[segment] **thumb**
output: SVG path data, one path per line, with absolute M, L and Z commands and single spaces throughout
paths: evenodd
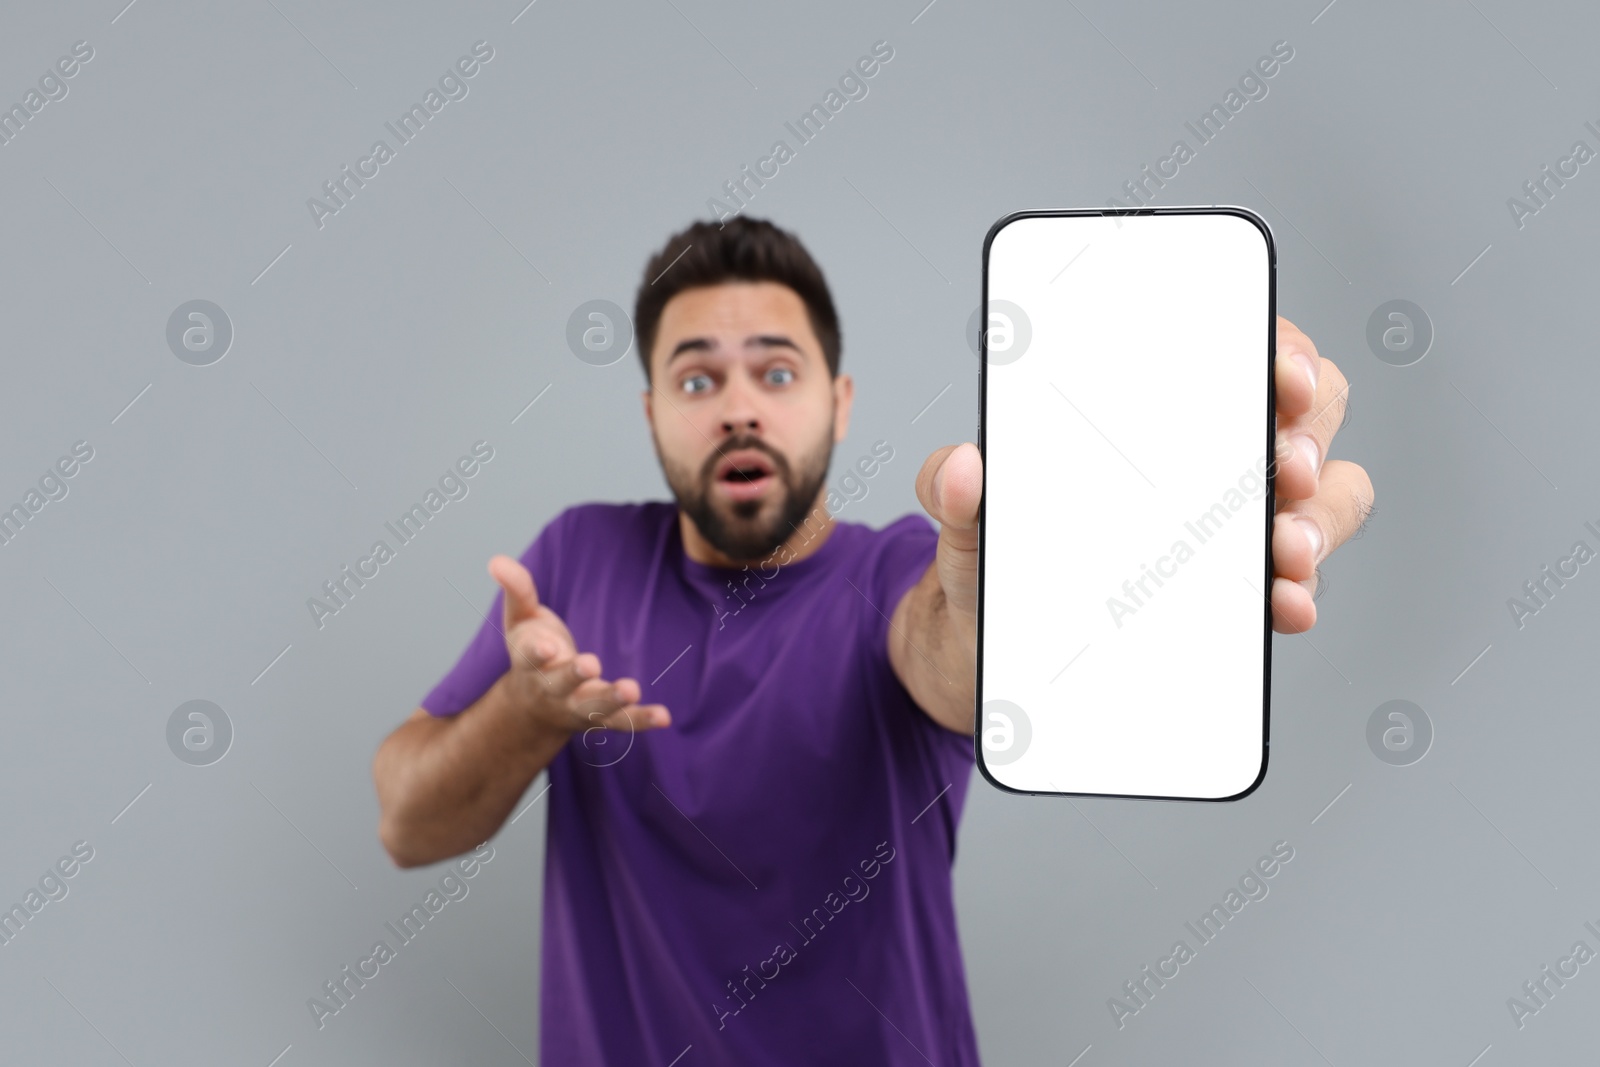
M 508 632 L 518 623 L 537 615 L 540 606 L 535 584 L 529 571 L 519 561 L 504 555 L 496 555 L 489 561 L 488 568 L 490 574 L 504 591 L 503 630 Z
M 915 484 L 916 495 L 927 513 L 946 530 L 960 531 L 963 544 L 970 542 L 975 550 L 978 508 L 983 488 L 983 459 L 975 445 L 964 443 L 938 449 L 928 457 L 918 475 Z

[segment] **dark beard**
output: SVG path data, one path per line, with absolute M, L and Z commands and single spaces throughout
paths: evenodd
M 820 446 L 804 459 L 796 472 L 784 457 L 757 438 L 746 436 L 727 439 L 707 459 L 698 475 L 692 478 L 662 458 L 662 466 L 679 508 L 687 515 L 708 543 L 732 560 L 749 563 L 766 559 L 788 540 L 813 509 L 826 477 L 831 460 L 834 425 L 832 419 Z M 731 515 L 711 502 L 713 471 L 725 454 L 747 448 L 759 450 L 772 462 L 774 479 L 780 484 L 781 504 L 768 521 L 760 522 L 757 517 L 770 506 L 766 500 L 735 501 L 730 505 Z

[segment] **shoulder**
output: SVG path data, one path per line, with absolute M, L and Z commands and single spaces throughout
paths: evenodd
M 553 516 L 521 553 L 521 561 L 534 578 L 541 600 L 564 617 L 573 606 L 571 599 L 579 581 L 588 575 L 614 573 L 621 561 L 648 560 L 676 514 L 675 505 L 661 500 L 629 503 L 587 502 L 568 506 Z
M 616 539 L 631 536 L 652 537 L 677 514 L 676 505 L 665 501 L 645 501 L 641 502 L 587 502 L 566 507 L 551 520 L 547 528 L 564 541 L 575 546 L 616 543 Z
M 938 541 L 938 530 L 924 514 L 910 513 L 878 529 L 873 529 L 862 524 L 849 524 L 857 530 L 856 536 L 863 547 L 862 554 L 879 567 L 926 556 L 930 561 Z
M 936 557 L 938 530 L 924 514 L 910 513 L 878 529 L 855 523 L 847 524 L 857 545 L 856 564 L 864 592 L 870 592 L 874 607 L 881 611 L 884 623 L 908 591 L 917 583 Z
M 915 541 L 925 538 L 931 538 L 936 541 L 938 532 L 926 514 L 919 512 L 910 512 L 874 533 L 886 541 Z

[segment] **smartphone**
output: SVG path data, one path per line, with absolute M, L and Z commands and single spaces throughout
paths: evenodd
M 980 446 L 986 474 L 980 509 L 975 749 L 981 774 L 999 788 L 1017 793 L 1183 800 L 1239 800 L 1266 776 L 1269 729 L 1275 410 L 1272 374 L 1276 335 L 1274 242 L 1266 221 L 1244 207 L 1194 207 L 1019 211 L 1000 218 L 985 236 L 977 346 L 980 362 Z

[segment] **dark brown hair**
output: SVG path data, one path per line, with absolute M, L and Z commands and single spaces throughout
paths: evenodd
M 810 325 L 818 340 L 831 377 L 838 376 L 842 339 L 836 311 L 822 271 L 796 237 L 767 220 L 738 216 L 721 225 L 699 220 L 670 238 L 662 249 L 650 259 L 636 294 L 634 320 L 641 362 L 650 381 L 650 361 L 662 311 L 671 298 L 684 290 L 734 281 L 770 281 L 790 287 L 806 305 Z

